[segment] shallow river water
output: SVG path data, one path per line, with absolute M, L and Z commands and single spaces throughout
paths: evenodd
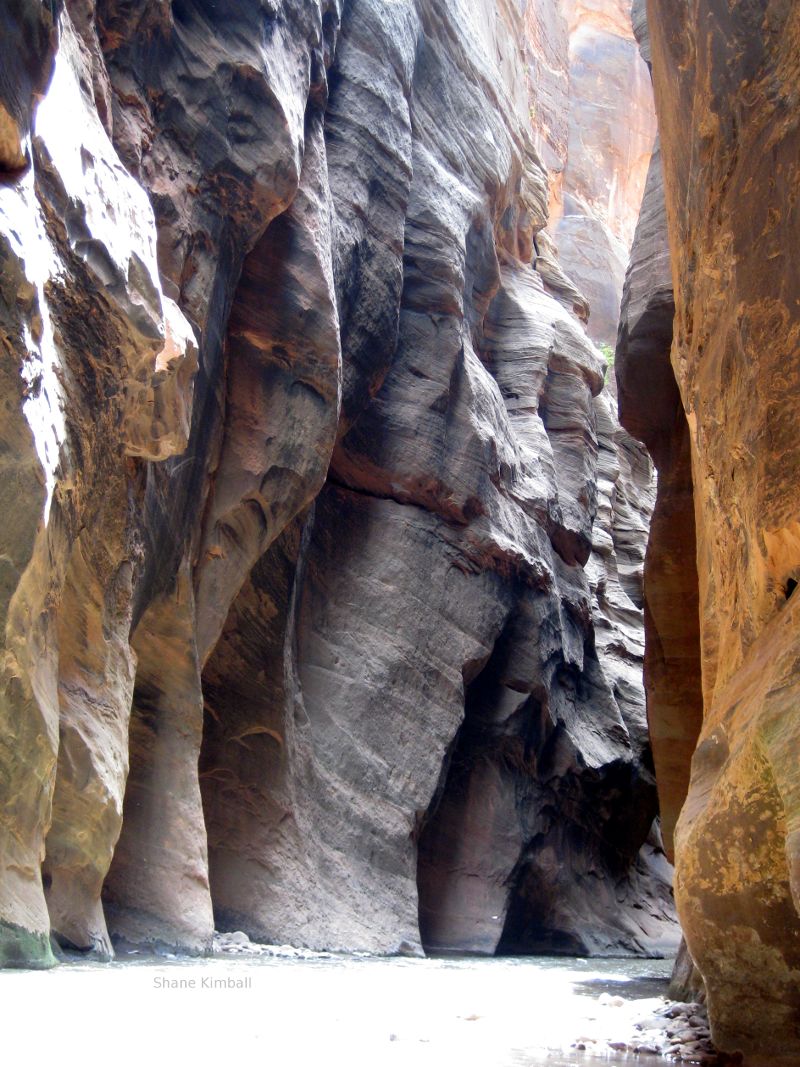
M 0 986 L 5 1050 L 28 1048 L 33 1057 L 15 1056 L 7 1062 L 22 1066 L 43 1063 L 42 1050 L 49 1046 L 60 1065 L 138 1064 L 142 1067 L 159 1067 L 163 1064 L 323 1067 L 341 1064 L 350 1067 L 562 1067 L 574 1064 L 663 1067 L 668 1059 L 612 1052 L 605 1041 L 626 1039 L 635 1021 L 662 1005 L 671 961 L 554 959 L 367 959 L 348 957 L 297 959 L 263 957 L 197 960 L 129 960 L 108 965 L 80 962 L 45 972 L 0 972 Z M 571 1051 L 571 1044 L 587 1035 L 595 1039 L 596 1053 Z

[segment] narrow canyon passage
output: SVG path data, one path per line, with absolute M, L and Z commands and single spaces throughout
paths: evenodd
M 798 1067 L 800 1053 L 800 829 L 795 698 L 800 526 L 793 489 L 800 467 L 793 402 L 800 387 L 800 274 L 796 265 L 800 8 L 786 0 L 635 0 L 339 0 L 9 1 L 0 8 L 0 759 L 0 967 L 26 972 L 67 962 L 91 984 L 115 957 L 173 967 L 263 969 L 309 963 L 308 975 L 373 972 L 386 982 L 490 981 L 525 983 L 545 1002 L 548 970 L 575 1017 L 599 1027 L 589 1052 L 626 1054 L 638 1040 L 624 983 L 637 977 L 662 993 L 675 957 L 676 1043 L 654 1024 L 656 1051 L 698 1060 L 715 1048 L 754 1067 Z M 546 1055 L 548 1041 L 503 1042 L 495 1004 L 477 1046 L 499 1063 Z M 457 1010 L 431 1046 L 470 1047 Z M 570 1064 L 582 1038 L 551 1046 Z M 626 1033 L 599 1026 L 616 1005 Z

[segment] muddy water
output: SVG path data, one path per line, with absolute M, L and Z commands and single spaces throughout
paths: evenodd
M 574 1064 L 663 1067 L 669 1060 L 614 1052 L 606 1042 L 629 1038 L 634 1023 L 661 1005 L 670 968 L 669 961 L 591 960 L 546 958 L 467 960 L 363 959 L 349 957 L 294 959 L 268 957 L 200 960 L 143 960 L 136 957 L 109 965 L 78 962 L 47 972 L 0 972 L 0 1000 L 6 1053 L 19 1047 L 18 1055 L 2 1061 L 19 1065 L 47 1062 L 42 1051 L 48 1047 L 56 1064 L 119 1065 L 205 1064 L 377 1067 L 564 1067 Z M 572 1044 L 582 1038 L 594 1038 L 594 1053 L 573 1051 Z

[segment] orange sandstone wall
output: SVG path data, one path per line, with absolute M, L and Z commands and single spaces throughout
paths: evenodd
M 725 1051 L 743 1050 L 748 1065 L 800 1063 L 800 676 L 800 601 L 794 589 L 800 577 L 800 439 L 796 415 L 800 388 L 800 272 L 796 252 L 800 230 L 797 196 L 800 173 L 800 6 L 780 0 L 755 4 L 726 0 L 649 0 L 649 18 L 655 93 L 663 155 L 665 196 L 675 300 L 675 321 L 671 360 L 689 432 L 697 545 L 697 591 L 703 702 L 702 730 L 692 761 L 688 797 L 676 829 L 676 898 L 688 945 L 705 979 L 714 1039 Z M 681 617 L 684 639 L 697 623 L 690 598 Z M 650 702 L 651 726 L 658 731 L 661 712 Z M 647 404 L 650 394 L 641 389 L 638 402 Z

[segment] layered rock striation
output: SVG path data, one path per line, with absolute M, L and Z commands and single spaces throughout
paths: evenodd
M 1 82 L 4 184 L 0 190 L 3 374 L 3 701 L 0 705 L 0 961 L 48 965 L 49 940 L 108 958 L 114 939 L 206 952 L 215 926 L 264 940 L 346 950 L 662 952 L 674 942 L 668 867 L 653 827 L 658 805 L 644 717 L 641 568 L 654 484 L 646 454 L 616 423 L 600 356 L 583 331 L 587 303 L 547 250 L 548 178 L 529 133 L 531 90 L 517 57 L 531 27 L 514 5 L 443 0 L 132 4 L 101 0 L 42 6 L 21 1 L 4 14 L 36 53 L 22 58 L 27 76 Z

